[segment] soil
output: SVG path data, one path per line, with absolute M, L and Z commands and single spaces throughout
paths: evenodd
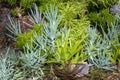
M 7 16 L 10 12 L 10 10 L 11 9 L 7 8 L 7 3 L 6 5 L 0 2 L 0 51 L 1 53 L 5 53 L 6 52 L 7 42 L 8 44 L 7 39 L 6 35 L 5 37 L 6 29 L 5 28 L 6 24 L 4 23 L 7 23 L 8 19 L 7 21 Z
M 8 32 L 5 27 L 7 27 L 5 26 L 9 23 L 8 16 L 9 14 L 11 17 L 11 11 L 10 13 L 11 9 L 15 9 L 19 12 L 17 13 L 20 14 L 22 13 L 19 13 L 20 10 L 23 10 L 21 9 L 20 8 L 16 6 L 17 7 L 11 7 L 6 3 L 4 3 L 0 2 L 0 51 L 1 53 L 5 53 L 8 46 L 13 47 L 11 48 L 16 48 L 14 44 L 15 44 L 14 41 L 13 41 L 5 35 L 7 34 L 5 33 L 9 33 Z M 34 27 L 31 27 L 27 25 L 23 24 L 25 23 L 23 22 L 28 23 L 31 25 L 33 25 L 30 21 L 29 19 L 28 21 L 28 16 L 27 15 L 23 16 L 16 16 L 15 15 L 14 20 L 18 21 L 19 19 L 22 30 L 22 32 L 25 33 L 33 28 Z

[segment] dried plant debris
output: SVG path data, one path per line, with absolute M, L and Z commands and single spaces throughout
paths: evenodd
M 120 3 L 118 3 L 114 5 L 110 8 L 110 12 L 115 15 L 118 14 L 120 14 Z
M 89 69 L 89 65 L 87 64 L 74 64 L 68 63 L 70 64 L 66 64 L 66 65 L 62 70 L 60 67 L 56 66 L 54 70 L 56 76 L 60 78 L 62 80 L 78 80 L 84 76 L 84 75 L 88 74 Z

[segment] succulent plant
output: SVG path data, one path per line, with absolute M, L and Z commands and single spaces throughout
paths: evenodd
M 13 78 L 11 78 L 12 76 L 14 71 L 13 67 L 15 66 L 13 65 L 14 63 L 8 60 L 7 59 L 7 58 L 2 57 L 4 56 L 0 56 L 0 79 L 3 80 L 8 80 L 9 78 L 9 80 Z
M 10 48 L 8 48 L 6 53 L 5 54 L 1 53 L 0 54 L 0 80 L 23 80 L 24 79 L 24 75 L 21 74 L 23 73 L 18 70 L 20 69 L 16 69 L 15 65 L 16 66 L 17 66 L 19 62 L 18 56 L 16 55 L 15 51 Z
M 30 9 L 31 11 L 31 16 L 29 12 L 29 19 L 32 23 L 40 25 L 41 24 L 45 21 L 44 20 L 42 17 L 42 12 L 40 10 L 40 13 L 36 4 L 34 4 L 34 10 Z
M 61 36 L 61 32 L 58 27 L 59 27 L 60 21 L 61 21 L 61 17 L 58 17 L 58 10 L 56 6 L 55 8 L 52 6 L 50 6 L 50 11 L 47 6 L 47 9 L 44 15 L 47 21 L 44 25 L 42 33 L 42 35 L 45 41 L 47 41 L 47 45 L 50 47 L 48 48 L 55 49 L 56 45 L 56 39 L 57 39 Z M 64 32 L 67 30 L 64 28 L 63 32 Z M 62 28 L 61 29 L 62 31 Z
M 18 35 L 22 33 L 22 32 L 20 24 L 20 21 L 16 21 L 12 18 L 10 16 L 9 14 L 8 17 L 10 23 L 6 25 L 8 26 L 4 27 L 10 32 L 5 34 L 12 39 L 14 41 L 16 41 L 17 34 Z
M 47 55 L 44 53 L 43 55 L 40 48 L 38 49 L 37 47 L 37 50 L 34 46 L 30 45 L 32 46 L 26 44 L 26 46 L 24 46 L 24 50 L 21 54 L 20 58 L 22 67 L 26 72 L 27 77 L 28 75 L 32 75 L 28 77 L 36 77 L 34 76 L 41 78 L 44 76 L 43 68 L 44 68 L 43 66 L 43 62 L 47 61 L 46 60 Z
M 105 32 L 103 32 L 104 38 L 101 38 L 102 34 L 101 36 L 98 31 L 97 32 L 96 28 L 89 28 L 88 32 L 89 31 L 90 38 L 89 36 L 89 41 L 87 42 L 89 42 L 86 47 L 86 51 L 90 57 L 88 60 L 89 62 L 99 68 L 107 69 L 108 70 L 112 70 L 116 68 L 115 66 L 111 66 L 112 62 L 111 64 L 110 59 L 112 54 L 111 51 L 112 51 L 111 47 L 110 40 L 105 39 L 109 37 L 108 36 Z M 108 34 L 110 35 L 113 33 Z

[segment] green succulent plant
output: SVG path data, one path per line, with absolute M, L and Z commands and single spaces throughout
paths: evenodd
M 81 40 L 77 41 L 73 44 L 70 42 L 69 37 L 69 32 L 66 37 L 66 40 L 62 43 L 60 43 L 60 40 L 57 40 L 57 49 L 58 57 L 56 56 L 54 57 L 58 60 L 55 61 L 60 61 L 60 64 L 64 65 L 66 63 L 71 60 L 71 63 L 75 63 L 73 64 L 78 63 L 85 63 L 83 62 L 87 59 L 87 55 L 83 52 L 82 51 L 84 47 L 84 45 L 82 43 L 87 36 L 84 36 Z
M 59 24 L 60 25 L 62 20 L 58 13 L 59 9 L 55 7 L 54 9 L 54 6 L 50 6 L 50 11 L 48 6 L 47 9 L 45 13 L 44 14 L 44 18 L 47 20 L 43 22 L 42 28 L 38 25 L 42 23 L 39 23 L 39 19 L 40 21 L 39 16 L 40 18 L 39 13 L 37 7 L 36 7 L 35 11 L 37 12 L 35 13 L 34 14 L 32 10 L 32 16 L 29 16 L 32 18 L 30 18 L 34 24 L 38 24 L 37 25 L 33 27 L 35 28 L 26 34 L 20 34 L 17 38 L 17 40 L 16 45 L 21 48 L 22 47 L 27 43 L 29 45 L 31 45 L 31 39 L 35 41 L 34 42 L 33 44 L 40 48 L 44 51 L 46 52 L 47 51 L 49 55 L 48 57 L 48 61 L 45 63 L 52 63 L 54 62 L 59 63 L 60 60 L 60 64 L 63 64 L 69 60 L 72 60 L 72 63 L 79 63 L 79 59 L 80 60 L 81 60 L 80 62 L 84 62 L 86 59 L 87 58 L 82 49 L 84 48 L 84 41 L 87 37 L 86 32 L 85 34 L 86 27 L 85 28 L 83 27 L 84 25 L 87 26 L 88 25 L 88 21 L 84 18 L 79 22 L 81 23 L 75 26 L 79 26 L 78 27 L 77 29 L 73 27 L 70 29 L 70 34 L 67 34 L 69 31 L 66 30 L 68 29 L 64 27 L 59 28 Z M 53 59 L 51 58 L 52 56 L 53 58 Z M 85 21 L 87 22 L 84 22 Z M 75 41 L 77 42 L 74 42 Z M 66 56 L 63 56 L 64 55 Z
M 56 47 L 54 52 L 53 53 L 55 52 L 56 54 L 53 55 L 53 59 L 47 61 L 46 63 L 57 63 L 62 65 L 63 66 L 67 63 L 69 62 L 67 61 L 71 61 L 72 65 L 73 64 L 85 63 L 85 60 L 89 57 L 84 53 L 83 49 L 84 51 L 84 47 L 85 45 L 83 43 L 85 39 L 86 39 L 88 35 L 87 35 L 83 37 L 81 37 L 83 38 L 79 40 L 73 43 L 72 43 L 69 35 L 70 31 L 68 30 L 69 31 L 65 34 L 62 34 L 62 35 L 61 39 L 57 38 L 59 39 L 56 39 Z

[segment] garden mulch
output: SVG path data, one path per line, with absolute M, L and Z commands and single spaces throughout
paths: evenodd
M 5 35 L 6 29 L 5 28 L 5 24 L 7 21 L 7 15 L 8 15 L 10 11 L 9 8 L 7 8 L 4 4 L 0 3 L 0 52 L 5 53 L 6 51 L 7 43 L 9 43 L 5 40 L 7 39 Z

